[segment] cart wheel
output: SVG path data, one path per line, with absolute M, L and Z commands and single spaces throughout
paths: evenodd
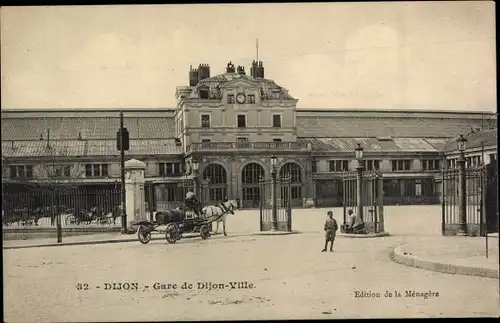
M 180 239 L 180 230 L 177 224 L 173 223 L 169 223 L 166 228 L 166 236 L 165 234 L 166 240 L 170 243 L 176 243 L 176 241 Z
M 200 228 L 200 234 L 202 239 L 206 239 L 210 237 L 210 233 L 208 225 L 202 225 Z
M 137 232 L 139 241 L 144 244 L 146 244 L 150 242 L 151 238 L 151 233 L 148 227 L 143 225 L 140 225 L 138 228 Z

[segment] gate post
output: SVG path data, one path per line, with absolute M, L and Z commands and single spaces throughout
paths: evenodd
M 363 166 L 360 161 L 358 161 L 358 165 L 356 166 L 357 176 L 357 208 L 358 214 L 363 222 L 365 219 L 364 220 L 363 209 L 363 180 Z
M 467 231 L 467 218 L 466 211 L 467 201 L 466 188 L 465 159 L 462 153 L 458 159 L 459 165 L 459 227 L 457 235 L 461 236 L 465 236 Z
M 125 162 L 125 168 L 126 176 L 125 185 L 126 203 L 127 223 L 127 228 L 130 230 L 135 223 L 139 221 L 147 220 L 145 212 L 145 195 L 144 188 L 145 180 L 144 175 L 146 164 L 141 161 L 134 159 L 132 159 Z
M 260 211 L 260 231 L 263 231 L 263 210 L 264 206 L 263 204 L 266 199 L 266 193 L 264 190 L 264 180 L 262 176 L 261 176 L 259 180 L 260 199 L 259 207 Z
M 378 231 L 381 232 L 385 232 L 384 221 L 384 191 L 383 180 L 383 176 L 382 174 L 377 172 L 376 175 L 377 187 L 378 185 L 377 191 L 377 195 L 378 203 L 377 201 L 378 213 Z
M 292 230 L 292 207 L 291 203 L 292 199 L 291 188 L 291 177 L 288 177 L 287 188 L 288 186 L 287 192 L 288 196 L 287 197 L 288 202 L 287 205 L 287 215 L 288 213 L 287 221 L 288 231 L 291 232 Z
M 272 224 L 271 231 L 277 231 L 277 198 L 276 194 L 277 184 L 277 179 L 276 181 L 277 174 L 276 170 L 273 166 L 273 168 L 271 172 L 271 179 L 272 185 L 271 189 L 272 201 Z
M 347 222 L 347 218 L 346 214 L 347 210 L 346 211 L 347 206 L 346 202 L 347 196 L 348 195 L 347 192 L 346 181 L 347 173 L 344 173 L 343 176 L 342 180 L 343 190 L 343 198 L 342 202 L 343 208 L 343 225 L 345 226 Z

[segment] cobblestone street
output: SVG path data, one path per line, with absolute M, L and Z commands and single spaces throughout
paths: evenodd
M 233 231 L 250 211 L 243 211 L 228 220 L 228 237 L 215 236 L 207 240 L 187 239 L 170 246 L 163 240 L 153 240 L 147 245 L 134 242 L 111 244 L 4 250 L 4 265 L 5 321 L 60 321 L 209 320 L 368 317 L 422 317 L 499 316 L 498 280 L 478 277 L 442 274 L 401 265 L 391 261 L 387 254 L 397 245 L 417 238 L 414 224 L 411 230 L 404 230 L 407 217 L 402 215 L 399 222 L 395 213 L 387 215 L 387 226 L 402 230 L 393 236 L 373 239 L 352 239 L 338 236 L 334 252 L 321 253 L 323 234 L 319 233 L 324 217 L 324 210 L 299 211 L 294 227 L 304 233 L 284 236 L 246 236 Z M 253 289 L 213 290 L 198 289 L 197 282 L 228 283 L 233 281 L 244 281 L 254 285 Z M 106 284 L 113 283 L 139 283 L 136 291 L 106 290 Z M 154 282 L 179 285 L 175 290 L 154 290 Z M 405 297 L 406 291 L 440 293 L 429 297 Z M 355 297 L 355 292 L 379 293 L 380 297 Z M 180 289 L 184 282 L 193 284 L 193 290 Z M 77 290 L 77 284 L 88 284 L 89 290 Z M 383 297 L 386 291 L 392 292 L 392 297 Z M 307 213 L 310 217 L 308 222 L 303 219 Z M 397 298 L 395 291 L 402 294 Z

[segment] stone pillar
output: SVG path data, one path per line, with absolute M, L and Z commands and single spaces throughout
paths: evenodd
M 146 164 L 136 159 L 131 159 L 125 162 L 125 187 L 126 201 L 127 223 L 127 229 L 133 229 L 133 224 L 142 221 L 148 220 L 148 216 L 145 211 L 145 194 L 144 187 L 145 179 L 144 175 L 146 167 Z

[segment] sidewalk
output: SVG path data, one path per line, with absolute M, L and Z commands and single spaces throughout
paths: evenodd
M 137 234 L 129 234 L 113 233 L 96 234 L 82 235 L 62 237 L 62 243 L 57 243 L 57 239 L 55 237 L 39 239 L 13 240 L 3 240 L 3 249 L 31 248 L 34 247 L 45 247 L 67 245 L 95 244 L 102 243 L 112 243 L 134 241 L 138 241 Z M 152 239 L 164 239 L 164 235 L 153 235 Z
M 484 237 L 432 237 L 409 239 L 406 243 L 395 248 L 391 254 L 391 258 L 395 261 L 402 264 L 428 270 L 452 274 L 456 274 L 477 276 L 495 278 L 499 278 L 499 246 L 498 233 L 488 237 L 488 258 L 486 258 L 486 246 Z
M 133 242 L 141 243 L 140 242 L 136 233 L 125 234 L 117 233 L 107 233 L 103 234 L 95 234 L 72 236 L 63 237 L 61 243 L 57 243 L 57 239 L 55 237 L 51 238 L 39 239 L 13 240 L 3 240 L 3 249 L 19 249 L 28 248 L 47 247 L 68 246 L 81 245 L 104 244 L 114 243 Z M 165 233 L 153 233 L 152 236 L 151 241 L 165 240 Z M 181 239 L 200 238 L 201 240 L 199 233 L 184 233 Z M 210 239 L 221 237 L 223 233 L 219 233 L 216 234 L 212 233 Z M 232 237 L 244 235 L 242 234 L 231 234 Z

